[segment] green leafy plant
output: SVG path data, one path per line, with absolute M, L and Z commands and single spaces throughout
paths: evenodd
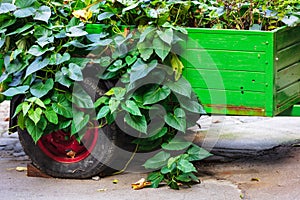
M 153 187 L 158 187 L 160 182 L 165 181 L 172 189 L 179 189 L 180 184 L 188 184 L 199 181 L 193 173 L 197 171 L 191 162 L 203 159 L 212 154 L 186 140 L 188 130 L 204 111 L 192 91 L 191 85 L 182 75 L 184 66 L 177 54 L 180 49 L 180 43 L 186 34 L 184 27 L 202 27 L 252 29 L 270 30 L 284 24 L 291 25 L 298 22 L 299 4 L 295 1 L 274 2 L 256 1 L 238 1 L 234 2 L 220 1 L 113 1 L 82 0 L 60 1 L 31 0 L 27 1 L 20 0 L 8 1 L 0 3 L 0 53 L 3 54 L 4 68 L 0 81 L 9 87 L 4 89 L 2 94 L 8 97 L 22 95 L 23 101 L 16 109 L 14 117 L 18 117 L 18 128 L 28 131 L 36 143 L 43 135 L 59 130 L 63 130 L 75 136 L 79 142 L 87 128 L 95 128 L 93 121 L 97 120 L 101 123 L 98 128 L 115 123 L 125 132 L 135 137 L 136 151 L 162 150 L 144 163 L 146 169 L 158 170 L 148 175 Z M 91 76 L 104 85 L 109 82 L 109 87 L 94 100 L 83 85 L 86 76 Z M 90 65 L 92 72 L 88 72 Z M 91 32 L 90 27 L 95 27 Z

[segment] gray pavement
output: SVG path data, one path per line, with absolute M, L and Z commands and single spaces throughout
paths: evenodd
M 271 118 L 265 117 L 252 117 L 230 116 L 219 116 L 205 117 L 200 118 L 198 123 L 203 125 L 197 133 L 197 138 L 195 142 L 204 147 L 211 150 L 215 154 L 222 157 L 230 159 L 231 158 L 237 158 L 247 156 L 256 155 L 266 150 L 279 146 L 292 144 L 300 142 L 300 117 L 275 117 Z
M 267 200 L 280 199 L 300 199 L 300 153 L 300 117 L 277 117 L 273 118 L 247 117 L 203 116 L 199 121 L 201 128 L 191 137 L 195 142 L 209 150 L 216 155 L 203 162 L 196 163 L 202 183 L 177 191 L 171 190 L 166 185 L 154 190 L 149 188 L 137 191 L 131 190 L 131 183 L 135 182 L 141 178 L 146 178 L 147 174 L 139 173 L 126 173 L 119 175 L 102 178 L 98 181 L 92 180 L 69 180 L 63 179 L 27 177 L 25 172 L 16 172 L 16 167 L 27 165 L 30 161 L 27 156 L 23 153 L 16 134 L 8 135 L 7 130 L 8 105 L 6 101 L 0 105 L 0 191 L 2 199 L 75 199 L 142 199 L 181 199 L 204 199 L 220 200 L 257 199 Z M 112 183 L 114 179 L 120 180 L 117 184 Z

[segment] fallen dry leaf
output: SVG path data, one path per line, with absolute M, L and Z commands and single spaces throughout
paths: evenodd
M 92 16 L 93 12 L 92 14 L 92 11 L 83 9 L 84 10 L 76 10 L 72 12 L 73 16 L 80 19 L 81 21 L 85 22 L 89 20 Z
M 16 171 L 20 172 L 27 171 L 27 167 L 16 167 Z
M 113 182 L 113 184 L 116 184 L 120 181 L 118 179 L 114 179 Z
M 102 189 L 97 189 L 97 192 L 104 192 L 108 190 L 105 188 L 100 188 Z
M 135 190 L 142 189 L 145 187 L 152 185 L 151 184 L 151 182 L 147 181 L 143 178 L 138 181 L 132 184 L 131 184 L 133 189 Z
M 74 158 L 75 158 L 76 154 L 77 153 L 72 150 L 69 151 L 65 154 L 69 157 Z
M 259 182 L 260 180 L 261 179 L 254 177 L 256 178 L 251 178 L 251 181 L 254 181 Z

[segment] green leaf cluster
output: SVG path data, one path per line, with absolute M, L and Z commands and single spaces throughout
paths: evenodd
M 162 168 L 158 171 L 149 173 L 148 180 L 152 182 L 152 187 L 158 187 L 160 183 L 164 181 L 173 189 L 179 189 L 180 185 L 189 185 L 193 183 L 198 183 L 200 182 L 198 178 L 194 173 L 197 171 L 192 162 L 193 161 L 200 160 L 212 155 L 210 153 L 203 149 L 197 146 L 186 143 L 185 145 L 189 147 L 186 153 L 173 157 L 170 153 L 163 151 L 158 153 L 144 164 L 145 168 L 150 169 L 155 169 Z M 178 144 L 183 142 L 176 141 L 169 144 L 169 148 L 173 150 L 177 150 L 182 148 L 182 144 Z

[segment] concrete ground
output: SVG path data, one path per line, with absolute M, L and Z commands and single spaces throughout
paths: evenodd
M 7 129 L 8 106 L 7 102 L 0 104 L 0 189 L 1 199 L 46 199 L 112 199 L 142 199 L 176 199 L 231 200 L 245 199 L 264 200 L 279 199 L 292 200 L 300 199 L 300 117 L 279 117 L 271 118 L 249 117 L 226 117 L 222 116 L 202 117 L 199 121 L 201 128 L 191 139 L 216 155 L 204 161 L 195 163 L 201 183 L 188 188 L 184 188 L 178 191 L 171 190 L 166 185 L 154 190 L 149 188 L 136 191 L 131 189 L 131 184 L 142 178 L 146 178 L 148 174 L 140 173 L 128 173 L 102 178 L 98 180 L 78 180 L 47 178 L 27 177 L 25 171 L 17 172 L 16 167 L 26 167 L 30 161 L 23 151 L 15 134 L 7 135 Z M 117 184 L 113 183 L 115 179 L 119 180 Z

